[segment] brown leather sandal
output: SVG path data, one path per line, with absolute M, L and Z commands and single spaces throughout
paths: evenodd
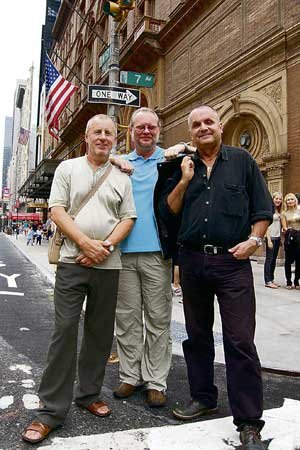
M 93 414 L 99 417 L 105 417 L 109 416 L 112 412 L 112 411 L 106 403 L 102 401 L 97 401 L 99 402 L 94 402 L 87 406 L 86 409 Z M 101 408 L 102 409 L 105 408 L 106 410 L 105 412 L 101 412 Z
M 29 425 L 27 426 L 22 434 L 22 439 L 27 442 L 32 443 L 37 443 L 43 441 L 49 434 L 53 429 L 51 428 L 47 425 L 40 422 L 34 421 Z M 40 436 L 36 438 L 31 438 L 25 435 L 31 431 L 38 433 L 39 433 Z

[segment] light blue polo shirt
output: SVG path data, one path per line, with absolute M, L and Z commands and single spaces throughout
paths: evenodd
M 127 238 L 120 243 L 120 248 L 123 253 L 144 252 L 152 252 L 161 250 L 154 214 L 153 203 L 153 197 L 155 185 L 158 177 L 157 164 L 164 160 L 164 152 L 160 147 L 156 147 L 155 151 L 149 158 L 145 159 L 134 151 L 124 157 L 134 165 L 134 174 L 130 177 L 132 182 L 133 192 L 137 214 L 137 219 L 131 232 Z

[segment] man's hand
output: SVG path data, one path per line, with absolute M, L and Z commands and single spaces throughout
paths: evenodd
M 174 159 L 181 153 L 185 153 L 186 151 L 185 145 L 180 143 L 179 143 L 165 150 L 164 155 L 166 160 L 169 160 Z M 197 150 L 193 147 L 189 146 L 189 152 L 192 153 L 196 151 Z
M 81 256 L 87 257 L 93 261 L 94 263 L 98 264 L 102 262 L 108 257 L 110 253 L 108 249 L 103 245 L 103 241 L 98 240 L 94 240 L 87 238 L 81 243 L 80 247 L 82 251 L 82 255 L 80 255 L 77 259 L 81 258 L 78 262 L 82 259 Z
M 111 241 L 107 240 L 103 241 L 95 241 L 98 242 L 98 246 L 99 248 L 99 243 L 105 251 L 105 253 L 102 252 L 102 255 L 100 260 L 96 260 L 84 254 L 80 254 L 76 259 L 76 262 L 85 267 L 91 267 L 95 265 L 95 263 L 97 264 L 101 263 L 107 259 L 107 256 L 111 253 L 110 248 L 111 247 L 113 247 Z M 107 251 L 108 255 L 106 255 Z
M 115 156 L 110 156 L 110 161 L 114 166 L 118 167 L 120 171 L 125 173 L 131 176 L 134 170 L 134 167 L 130 162 L 125 159 L 121 157 Z
M 191 158 L 192 157 L 186 156 L 185 156 L 182 161 L 181 165 L 182 175 L 182 179 L 180 179 L 184 182 L 190 182 L 194 175 L 194 163 Z
M 252 240 L 248 240 L 238 244 L 232 248 L 228 250 L 236 259 L 241 259 L 241 260 L 249 258 L 256 250 L 257 248 L 256 242 Z

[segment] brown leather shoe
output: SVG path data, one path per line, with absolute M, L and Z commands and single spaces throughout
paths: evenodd
M 126 398 L 130 396 L 136 391 L 137 387 L 132 385 L 128 383 L 123 383 L 123 382 L 113 391 L 113 395 L 117 398 Z
M 165 405 L 166 403 L 166 396 L 163 391 L 161 391 L 154 389 L 148 389 L 147 392 L 147 402 L 150 407 L 161 407 Z
M 34 421 L 29 425 L 27 426 L 21 436 L 24 441 L 34 444 L 43 441 L 49 434 L 53 429 L 51 428 L 47 425 L 40 422 Z
M 99 402 L 94 402 L 87 406 L 86 409 L 93 414 L 99 417 L 104 417 L 109 416 L 112 412 L 112 411 L 106 403 L 102 401 L 97 401 Z

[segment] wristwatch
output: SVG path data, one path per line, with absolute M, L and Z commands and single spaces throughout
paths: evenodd
M 249 236 L 249 240 L 251 240 L 255 241 L 257 247 L 261 247 L 263 243 L 263 239 L 261 237 L 253 236 Z

